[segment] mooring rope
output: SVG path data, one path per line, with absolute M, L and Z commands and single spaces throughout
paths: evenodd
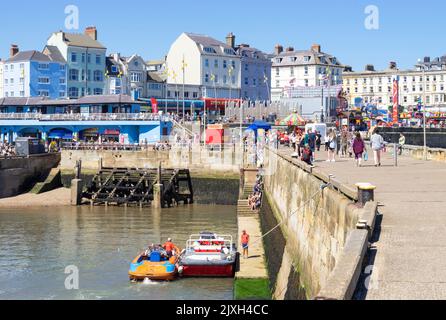
M 331 183 L 329 183 L 321 185 L 320 190 L 319 190 L 311 197 L 306 201 L 298 208 L 294 211 L 292 212 L 284 219 L 274 227 L 270 230 L 264 234 L 251 244 L 255 244 L 261 241 L 270 234 L 279 228 L 293 216 L 299 212 L 306 207 L 308 203 L 314 199 L 317 196 L 323 192 L 323 190 L 331 185 Z

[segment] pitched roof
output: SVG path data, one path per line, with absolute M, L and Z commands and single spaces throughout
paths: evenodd
M 12 62 L 31 61 L 50 62 L 51 60 L 48 56 L 40 52 L 35 50 L 30 50 L 32 51 L 23 51 L 18 53 L 11 58 L 6 61 L 7 62 Z
M 95 40 L 89 36 L 84 34 L 64 33 L 63 34 L 64 38 L 64 42 L 71 46 L 84 47 L 102 49 L 106 49 L 99 41 Z
M 167 75 L 163 74 L 164 73 L 154 72 L 148 72 L 148 81 L 152 81 L 162 83 L 166 81 L 167 79 Z
M 58 48 L 55 46 L 46 46 L 43 52 L 53 61 L 62 63 L 66 63 L 66 61 L 65 59 Z
M 189 33 L 185 33 L 185 35 L 189 37 L 192 40 L 198 45 L 200 45 L 204 47 L 211 47 L 216 50 L 215 54 L 221 54 L 228 55 L 223 51 L 226 49 L 231 49 L 235 56 L 235 52 L 233 48 L 227 44 L 223 42 L 217 40 L 211 37 L 204 35 Z M 205 53 L 209 54 L 209 51 Z M 200 49 L 202 52 L 201 48 Z

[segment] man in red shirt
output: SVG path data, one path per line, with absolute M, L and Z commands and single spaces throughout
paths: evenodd
M 248 259 L 249 255 L 248 253 L 249 245 L 249 240 L 250 236 L 247 233 L 244 229 L 241 238 L 241 242 L 243 250 L 243 255 L 244 259 Z
M 167 254 L 169 258 L 172 257 L 173 251 L 175 247 L 175 245 L 173 243 L 171 238 L 169 238 L 167 242 L 163 245 L 164 250 L 165 249 Z

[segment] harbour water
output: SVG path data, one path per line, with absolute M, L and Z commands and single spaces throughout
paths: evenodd
M 175 244 L 183 248 L 189 235 L 203 231 L 214 231 L 221 234 L 237 235 L 236 206 L 212 206 L 194 205 L 162 210 L 132 208 L 100 207 L 69 207 L 37 209 L 0 209 L 0 299 L 98 299 L 191 300 L 224 300 L 233 298 L 233 279 L 183 279 L 173 282 L 130 283 L 128 277 L 129 264 L 134 257 L 151 243 L 164 243 L 168 237 L 172 237 Z M 73 266 L 79 269 L 79 290 L 66 290 L 65 281 L 70 274 L 64 274 L 68 266 Z

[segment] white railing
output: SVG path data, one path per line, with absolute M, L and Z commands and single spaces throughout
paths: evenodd
M 199 235 L 191 235 L 189 239 L 186 243 L 186 251 L 191 251 L 195 249 L 193 248 L 199 247 L 201 248 L 208 247 L 208 249 L 215 249 L 215 250 L 223 248 L 229 248 L 229 253 L 232 254 L 233 252 L 233 237 L 230 235 L 217 235 L 217 238 L 213 239 L 204 239 Z M 210 243 L 211 243 L 219 242 L 223 244 L 216 245 L 218 244 L 200 245 L 199 242 L 202 241 L 206 241 Z
M 49 121 L 170 121 L 170 117 L 151 114 L 145 113 L 120 113 L 112 114 L 108 113 L 92 114 L 93 113 L 87 114 L 51 114 L 29 113 L 0 113 L 0 120 L 26 120 Z

